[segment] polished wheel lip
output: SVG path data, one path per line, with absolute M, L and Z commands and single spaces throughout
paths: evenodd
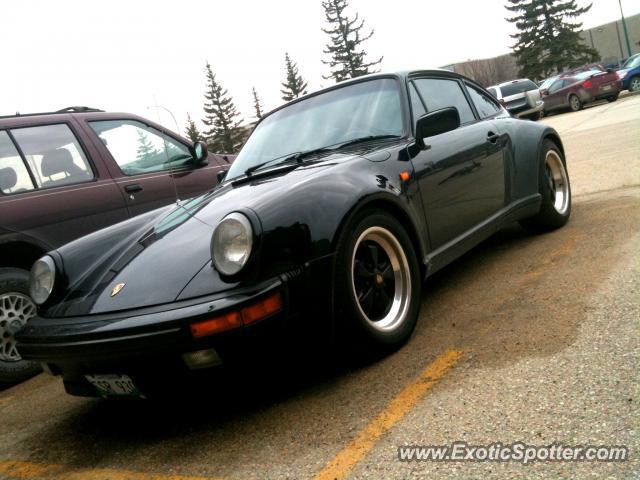
M 545 176 L 552 196 L 552 200 L 554 208 L 560 215 L 565 215 L 569 207 L 570 191 L 568 176 L 563 162 L 558 153 L 553 150 L 548 150 L 545 161 Z
M 26 324 L 27 321 L 36 314 L 36 305 L 27 295 L 17 292 L 0 293 L 0 361 L 18 362 L 22 359 L 16 348 L 15 333 Z
M 390 332 L 395 330 L 403 324 L 408 315 L 412 289 L 410 272 L 408 260 L 400 243 L 390 231 L 382 227 L 375 226 L 367 229 L 359 236 L 355 244 L 351 260 L 351 281 L 352 291 L 359 311 L 366 321 L 375 329 L 384 332 Z M 356 254 L 364 242 L 375 242 L 384 252 L 390 261 L 393 271 L 394 287 L 394 294 L 386 313 L 381 319 L 375 320 L 370 319 L 364 311 L 358 298 L 355 279 L 356 275 Z

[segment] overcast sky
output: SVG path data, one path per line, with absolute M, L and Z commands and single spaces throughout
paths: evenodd
M 322 31 L 324 17 L 320 0 L 211 0 L 207 1 L 111 0 L 107 2 L 59 0 L 11 0 L 3 3 L 0 19 L 0 40 L 3 47 L 0 75 L 0 114 L 53 110 L 72 105 L 87 105 L 113 111 L 126 111 L 149 117 L 173 129 L 176 125 L 165 111 L 146 108 L 156 102 L 175 113 L 182 133 L 188 111 L 198 122 L 202 116 L 205 62 L 209 61 L 220 82 L 228 89 L 245 120 L 251 120 L 253 115 L 251 89 L 254 85 L 268 110 L 280 103 L 280 84 L 284 76 L 284 53 L 288 50 L 312 90 L 331 84 L 321 76 L 329 71 L 321 62 L 327 37 Z M 489 57 L 510 52 L 512 25 L 505 21 L 504 0 L 397 0 L 389 1 L 351 0 L 351 11 L 358 11 L 375 34 L 366 46 L 371 58 L 384 55 L 383 70 L 435 67 L 473 58 Z M 620 15 L 618 0 L 594 0 L 593 8 L 583 19 L 586 28 L 618 19 Z M 626 16 L 640 12 L 640 0 L 622 0 Z

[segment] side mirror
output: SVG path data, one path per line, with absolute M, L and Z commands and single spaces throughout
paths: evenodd
M 195 163 L 198 165 L 204 165 L 208 164 L 208 149 L 206 143 L 202 141 L 196 141 L 193 145 L 193 152 Z
M 416 144 L 422 149 L 426 148 L 424 139 L 452 131 L 460 127 L 460 118 L 457 108 L 453 107 L 449 107 L 428 113 L 419 118 L 416 124 Z
M 217 173 L 217 179 L 218 183 L 222 183 L 224 180 L 227 174 L 227 170 L 222 170 Z
M 547 96 L 549 93 L 547 89 L 544 89 L 540 90 L 541 97 L 542 96 Z

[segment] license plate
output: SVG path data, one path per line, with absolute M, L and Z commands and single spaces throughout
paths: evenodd
M 129 376 L 118 374 L 109 374 L 105 375 L 85 375 L 85 377 L 96 389 L 99 395 L 104 397 L 123 396 L 130 396 L 143 397 L 143 396 Z
M 602 87 L 602 90 L 607 91 L 611 90 L 612 87 L 610 85 L 606 85 Z

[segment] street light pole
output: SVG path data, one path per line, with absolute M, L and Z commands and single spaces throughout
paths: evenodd
M 625 17 L 624 16 L 621 0 L 617 0 L 619 1 L 621 16 L 623 27 L 626 44 L 628 53 L 628 56 L 631 56 L 632 54 L 627 26 Z

